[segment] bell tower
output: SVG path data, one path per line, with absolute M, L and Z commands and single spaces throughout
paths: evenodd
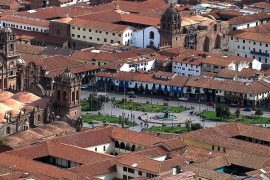
M 56 115 L 63 116 L 67 115 L 72 119 L 76 120 L 80 117 L 81 113 L 80 99 L 81 89 L 81 79 L 77 78 L 75 75 L 70 72 L 69 68 L 67 68 L 61 75 L 55 78 L 54 85 L 53 101 L 54 106 L 54 110 L 56 114 Z
M 0 30 L 0 90 L 10 89 L 14 90 L 18 87 L 16 85 L 17 71 L 17 61 L 20 60 L 20 56 L 17 54 L 16 49 L 16 38 L 15 34 L 13 34 L 11 29 L 5 27 Z
M 181 32 L 181 18 L 180 14 L 173 4 L 171 4 L 169 8 L 167 8 L 165 12 L 162 16 L 160 22 L 160 34 L 161 38 L 160 43 L 160 47 L 176 47 L 180 46 Z
M 16 38 L 15 34 L 13 34 L 11 29 L 9 28 L 4 28 L 1 30 L 0 39 L 0 47 L 1 49 L 4 53 L 6 57 L 10 58 L 15 56 L 18 57 L 16 50 Z

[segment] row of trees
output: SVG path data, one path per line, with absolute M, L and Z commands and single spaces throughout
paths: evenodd
M 215 109 L 216 113 L 217 118 L 218 117 L 225 118 L 229 118 L 231 114 L 231 113 L 228 106 L 224 104 L 218 104 Z M 255 115 L 257 116 L 261 116 L 263 115 L 263 111 L 262 110 L 258 108 L 257 110 L 256 108 Z M 241 113 L 239 108 L 237 108 L 235 112 L 237 118 L 241 117 L 240 116 L 240 112 Z
M 110 100 L 109 97 L 103 95 L 97 96 L 94 94 L 90 94 L 89 98 L 88 99 L 89 106 L 91 111 L 97 111 L 101 109 L 104 102 L 108 102 Z

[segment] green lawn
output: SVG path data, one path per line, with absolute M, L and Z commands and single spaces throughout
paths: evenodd
M 125 103 L 119 100 L 117 100 L 113 102 L 118 108 L 132 110 L 136 111 L 149 112 L 164 112 L 164 105 L 153 104 L 147 103 L 141 103 L 130 101 L 125 102 Z M 182 112 L 186 110 L 185 108 L 181 106 L 179 107 L 172 106 L 168 106 L 168 111 L 172 113 L 178 113 Z
M 155 132 L 159 132 L 174 133 L 180 133 L 187 132 L 187 128 L 185 127 L 181 127 L 177 126 L 171 127 L 158 126 L 154 126 L 148 129 L 146 130 L 148 131 Z
M 205 111 L 201 114 L 203 114 L 204 119 L 214 121 L 225 121 L 232 122 L 237 119 L 238 123 L 239 122 L 251 124 L 266 124 L 270 123 L 270 118 L 264 117 L 259 117 L 254 115 L 250 116 L 241 116 L 241 114 L 239 119 L 236 118 L 236 115 L 234 114 L 230 114 L 232 115 L 228 118 L 223 119 L 220 117 L 216 117 L 216 115 L 215 111 Z
M 131 122 L 127 120 L 125 120 L 122 118 L 117 117 L 113 116 L 105 115 L 100 115 L 88 114 L 86 115 L 82 115 L 83 122 L 88 123 L 89 123 L 97 121 L 109 123 L 122 124 L 123 122 L 129 127 L 130 127 L 134 126 L 133 122 Z
M 90 111 L 90 106 L 88 100 L 84 100 L 83 102 L 82 100 L 81 106 L 81 110 L 84 111 Z

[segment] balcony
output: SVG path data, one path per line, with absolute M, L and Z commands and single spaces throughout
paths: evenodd
M 266 53 L 262 52 L 258 52 L 253 50 L 249 52 L 252 54 L 261 56 L 268 57 L 270 56 L 269 53 L 264 52 Z

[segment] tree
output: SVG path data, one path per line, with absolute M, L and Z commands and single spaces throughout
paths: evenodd
M 240 109 L 238 107 L 235 112 L 237 118 L 241 117 L 240 116 Z
M 102 101 L 97 98 L 97 97 L 92 94 L 91 93 L 88 99 L 89 105 L 91 111 L 96 111 L 101 109 L 102 105 Z
M 191 121 L 190 120 L 186 120 L 185 125 L 186 128 L 189 132 L 191 129 Z
M 221 117 L 223 119 L 224 118 L 228 118 L 230 115 L 230 111 L 228 106 L 223 104 L 218 104 L 216 107 L 215 112 L 216 110 L 216 115 L 217 117 Z
M 202 125 L 199 123 L 191 123 L 191 130 L 195 130 L 202 129 Z
M 263 111 L 260 109 L 256 109 L 255 114 L 257 116 L 262 116 L 263 115 Z

